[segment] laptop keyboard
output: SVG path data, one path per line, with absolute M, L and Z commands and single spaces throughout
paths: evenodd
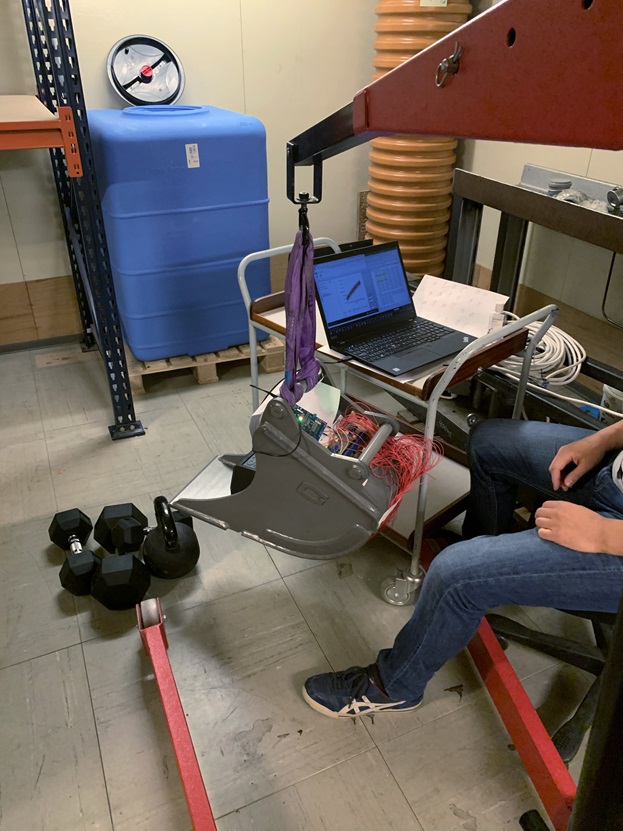
M 396 330 L 370 339 L 363 343 L 356 344 L 346 348 L 349 352 L 367 361 L 375 361 L 414 347 L 433 342 L 454 331 L 442 325 L 423 319 L 418 319 L 417 323 L 406 328 Z

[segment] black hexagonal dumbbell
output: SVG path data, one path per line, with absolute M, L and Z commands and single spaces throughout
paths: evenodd
M 118 610 L 131 609 L 143 600 L 150 586 L 151 580 L 150 572 L 144 564 L 131 553 L 109 556 L 102 559 L 94 572 L 91 584 L 91 596 L 110 610 Z
M 91 580 L 97 564 L 99 560 L 92 551 L 83 548 L 90 535 L 93 527 L 90 518 L 79 509 L 75 508 L 57 513 L 54 517 L 48 531 L 51 542 L 66 552 L 66 558 L 60 571 L 59 578 L 62 586 L 71 593 L 77 596 L 89 595 L 91 586 Z
M 133 516 L 127 516 L 118 520 L 112 529 L 110 534 L 113 550 L 120 554 L 138 551 L 140 548 L 146 532 L 146 525 L 139 519 Z
M 135 551 L 139 549 L 148 523 L 147 518 L 132 502 L 105 506 L 99 516 L 95 525 L 94 536 L 97 542 L 109 553 Z
M 141 521 L 133 516 L 127 516 L 118 520 L 112 529 L 111 536 L 113 546 L 117 553 L 123 553 L 134 552 L 139 550 L 147 533 L 152 529 L 144 526 Z M 192 517 L 175 510 L 171 512 L 174 521 L 185 525 L 192 529 L 193 525 Z
M 91 584 L 91 595 L 107 608 L 113 610 L 130 609 L 142 600 L 150 586 L 151 576 L 146 566 L 130 552 L 138 550 L 144 537 L 147 525 L 147 518 L 132 502 L 106 506 L 102 511 L 95 525 L 94 537 L 107 552 L 117 555 L 103 558 L 94 572 Z

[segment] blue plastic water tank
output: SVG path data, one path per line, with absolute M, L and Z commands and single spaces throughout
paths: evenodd
M 197 355 L 248 342 L 248 322 L 237 280 L 237 266 L 246 253 L 269 248 L 267 177 L 265 129 L 257 118 L 209 106 L 145 106 L 116 110 L 93 110 L 87 113 L 118 305 L 124 336 L 133 354 L 140 360 L 152 360 L 184 354 Z M 250 290 L 254 298 L 271 292 L 268 260 L 253 263 L 247 271 Z

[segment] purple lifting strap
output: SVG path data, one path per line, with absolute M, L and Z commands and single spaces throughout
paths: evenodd
M 319 382 L 321 365 L 314 355 L 316 327 L 315 287 L 313 273 L 313 239 L 308 230 L 305 241 L 303 231 L 299 229 L 289 259 L 285 282 L 285 304 L 286 326 L 285 357 L 285 379 L 280 389 L 280 395 L 291 406 L 297 403 L 305 392 L 310 390 Z

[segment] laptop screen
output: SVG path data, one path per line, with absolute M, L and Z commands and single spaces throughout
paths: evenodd
M 319 306 L 327 330 L 333 333 L 343 331 L 390 317 L 396 312 L 408 310 L 413 314 L 413 303 L 397 242 L 392 242 L 321 258 L 314 263 L 314 275 Z

